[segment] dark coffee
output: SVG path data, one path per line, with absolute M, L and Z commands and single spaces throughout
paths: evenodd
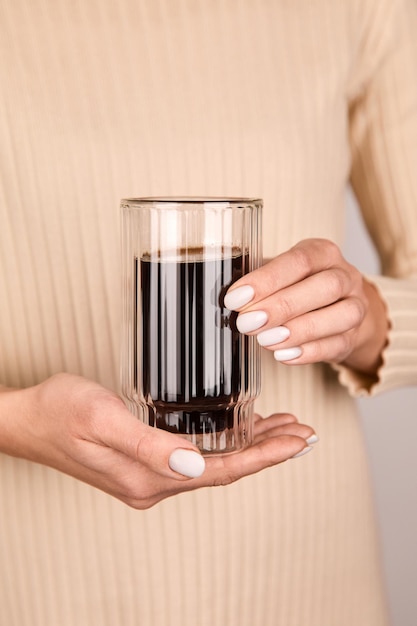
M 145 399 L 149 408 L 149 423 L 170 431 L 192 435 L 221 432 L 234 426 L 234 407 L 240 395 L 248 386 L 248 370 L 241 354 L 248 355 L 244 345 L 248 339 L 240 334 L 235 327 L 236 314 L 224 308 L 223 299 L 228 287 L 247 271 L 248 255 L 234 249 L 205 257 L 202 249 L 194 249 L 176 258 L 169 259 L 146 256 L 135 262 L 136 291 L 140 289 L 142 304 L 142 328 L 136 330 L 142 333 L 142 352 L 141 383 Z

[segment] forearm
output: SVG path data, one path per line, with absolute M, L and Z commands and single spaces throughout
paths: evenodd
M 24 434 L 24 430 L 22 426 L 23 417 L 30 411 L 31 399 L 30 401 L 31 389 L 19 389 L 2 386 L 0 388 L 0 452 L 14 456 L 28 458 L 28 451 L 25 445 L 25 441 L 27 438 Z

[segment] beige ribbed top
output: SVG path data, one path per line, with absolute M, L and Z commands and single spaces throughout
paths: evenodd
M 60 370 L 82 374 L 115 389 L 118 385 L 120 293 L 118 231 L 120 198 L 143 195 L 226 195 L 264 198 L 265 257 L 275 255 L 300 239 L 319 235 L 343 244 L 345 193 L 350 174 L 368 227 L 380 253 L 384 277 L 375 278 L 388 305 L 392 328 L 376 392 L 417 381 L 417 5 L 415 0 L 75 0 L 4 0 L 0 5 L 0 212 L 0 383 L 27 387 Z M 263 359 L 263 391 L 257 408 L 264 413 L 290 410 L 315 428 L 321 440 L 313 453 L 222 489 L 207 489 L 174 497 L 147 511 L 136 511 L 100 492 L 56 471 L 3 455 L 0 459 L 0 624 L 6 626 L 382 626 L 386 624 L 372 501 L 360 430 L 349 391 L 367 391 L 366 382 L 342 368 L 340 377 L 328 366 L 285 367 L 265 352 Z

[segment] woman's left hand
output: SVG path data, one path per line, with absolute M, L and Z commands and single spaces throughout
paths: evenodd
M 381 362 L 381 354 L 386 343 L 389 326 L 385 306 L 375 287 L 365 279 L 359 270 L 346 261 L 337 245 L 326 239 L 306 239 L 235 282 L 228 291 L 225 298 L 225 307 L 239 312 L 236 325 L 241 333 L 256 336 L 260 345 L 273 352 L 276 360 L 291 364 L 307 364 L 321 361 L 343 363 L 359 371 L 369 374 L 375 374 Z

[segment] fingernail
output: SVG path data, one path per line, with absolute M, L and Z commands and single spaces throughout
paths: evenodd
M 302 355 L 302 349 L 299 347 L 295 347 L 293 348 L 283 349 L 274 351 L 274 356 L 275 360 L 280 361 L 288 361 L 294 359 Z
M 313 448 L 309 446 L 307 447 L 306 447 L 302 450 L 296 454 L 291 457 L 292 458 L 297 458 L 302 456 L 310 452 Z
M 261 332 L 257 335 L 257 339 L 258 343 L 262 346 L 269 346 L 280 343 L 289 337 L 290 333 L 289 329 L 283 326 L 279 326 Z
M 268 321 L 268 316 L 266 312 L 262 311 L 253 311 L 246 313 L 241 314 L 237 317 L 236 324 L 238 330 L 242 333 L 248 333 L 256 330 L 264 325 Z
M 310 437 L 306 439 L 306 443 L 310 445 L 313 444 L 317 443 L 319 441 L 319 437 L 315 434 L 314 434 L 310 436 Z
M 246 305 L 253 299 L 254 295 L 254 289 L 250 285 L 246 285 L 232 290 L 227 293 L 224 298 L 224 306 L 230 310 L 236 310 Z
M 169 458 L 169 467 L 174 471 L 187 477 L 194 478 L 201 476 L 205 469 L 205 461 L 202 455 L 192 450 L 180 449 L 175 449 L 171 454 Z

